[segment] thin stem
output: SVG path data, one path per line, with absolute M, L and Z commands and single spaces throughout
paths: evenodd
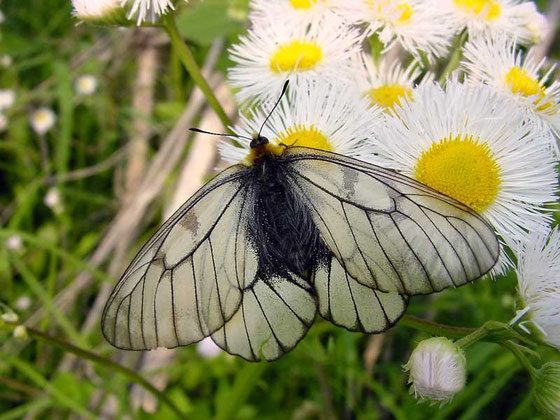
M 60 339 L 30 327 L 26 327 L 28 335 L 46 343 L 62 349 L 79 357 L 99 364 L 109 369 L 123 374 L 127 376 L 151 393 L 161 402 L 166 404 L 170 408 L 177 414 L 179 418 L 186 418 L 185 414 L 177 407 L 175 403 L 171 400 L 163 393 L 153 386 L 152 384 L 137 373 L 109 359 L 79 347 L 73 345 Z M 7 324 L 13 326 L 13 324 Z
M 441 324 L 425 320 L 409 315 L 404 315 L 399 322 L 399 324 L 411 328 L 431 334 L 436 335 L 443 336 L 456 339 L 465 337 L 477 331 L 477 329 L 470 328 L 454 327 Z
M 467 39 L 467 31 L 463 30 L 457 37 L 455 42 L 453 46 L 453 51 L 446 66 L 442 72 L 439 79 L 439 83 L 444 83 L 449 75 L 459 66 L 460 61 L 462 57 L 462 48 Z
M 535 368 L 523 353 L 514 342 L 510 341 L 505 341 L 499 344 L 503 346 L 503 347 L 509 350 L 517 359 L 524 368 L 533 376 L 536 372 Z
M 487 337 L 489 333 L 488 329 L 484 325 L 472 333 L 456 341 L 456 343 L 460 348 L 465 348 L 474 343 Z
M 180 35 L 173 14 L 167 14 L 164 19 L 164 27 L 170 37 L 173 46 L 179 58 L 197 86 L 199 87 L 212 107 L 215 111 L 226 129 L 230 127 L 232 123 L 219 102 L 202 74 L 198 65 L 191 51 Z

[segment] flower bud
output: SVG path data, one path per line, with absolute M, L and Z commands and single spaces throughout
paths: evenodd
M 466 359 L 461 348 L 447 338 L 441 337 L 436 337 L 422 341 L 414 350 L 409 361 L 405 366 L 405 370 L 409 372 L 409 382 L 411 386 L 411 393 L 414 393 L 416 398 L 428 399 L 437 402 L 449 402 L 455 394 L 462 390 L 466 381 Z
M 15 327 L 13 333 L 14 338 L 15 338 L 22 341 L 27 339 L 28 337 L 28 335 L 26 327 L 23 325 L 19 325 Z
M 18 322 L 19 318 L 17 314 L 13 312 L 10 312 L 2 314 L 0 318 L 5 322 L 8 323 L 13 324 L 17 322 Z
M 531 392 L 534 403 L 536 407 L 542 414 L 551 419 L 560 419 L 560 362 L 550 362 L 545 364 L 533 374 L 533 384 Z

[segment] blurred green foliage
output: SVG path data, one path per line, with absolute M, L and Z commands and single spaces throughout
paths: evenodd
M 45 310 L 35 324 L 41 330 L 134 367 L 142 354 L 117 352 L 104 341 L 98 326 L 84 332 L 80 329 L 103 282 L 117 282 L 105 275 L 107 267 L 91 270 L 86 261 L 118 209 L 122 191 L 115 189 L 115 181 L 121 180 L 123 163 L 85 178 L 63 182 L 64 175 L 105 161 L 125 146 L 134 114 L 131 99 L 141 29 L 131 28 L 124 30 L 79 24 L 72 16 L 69 0 L 3 0 L 1 7 L 7 19 L 0 26 L 0 54 L 12 57 L 13 65 L 0 69 L 0 88 L 16 90 L 16 103 L 7 113 L 9 125 L 0 138 L 0 301 L 13 308 L 20 297 L 29 295 L 32 307 L 18 311 L 24 321 L 41 307 Z M 398 325 L 386 334 L 371 376 L 364 367 L 364 353 L 372 337 L 346 331 L 319 319 L 295 350 L 274 363 L 251 364 L 225 354 L 213 359 L 201 359 L 193 346 L 176 351 L 174 362 L 157 372 L 143 372 L 148 378 L 164 371 L 169 379 L 165 393 L 193 419 L 316 419 L 342 418 L 347 419 L 539 419 L 529 399 L 529 379 L 512 355 L 493 344 L 478 343 L 467 349 L 469 379 L 466 389 L 443 408 L 418 403 L 408 391 L 407 378 L 402 368 L 415 344 L 427 336 Z M 166 405 L 158 405 L 157 417 L 131 408 L 130 380 L 99 365 L 83 363 L 67 371 L 59 369 L 65 353 L 38 341 L 19 343 L 0 330 L 0 420 L 27 418 L 97 418 L 112 397 L 118 399 L 117 415 L 140 419 L 175 417 Z M 511 274 L 495 281 L 484 280 L 430 297 L 413 298 L 407 313 L 451 325 L 477 327 L 490 319 L 506 322 L 515 314 L 516 278 Z M 201 62 L 213 41 L 221 36 L 231 43 L 246 27 L 247 1 L 205 0 L 183 8 L 177 20 L 181 31 Z M 161 49 L 154 118 L 148 121 L 155 128 L 150 143 L 150 155 L 156 152 L 162 136 L 172 127 L 193 87 L 173 52 L 164 44 Z M 54 295 L 71 285 L 79 274 L 88 270 L 95 273 L 95 283 L 75 299 L 69 312 L 62 312 L 53 302 Z M 57 113 L 57 125 L 42 139 L 29 128 L 30 113 L 41 106 L 51 107 Z M 137 229 L 142 232 L 128 254 L 129 259 L 161 222 L 161 207 L 156 203 Z M 76 96 L 73 85 L 76 76 L 89 73 L 97 77 L 100 89 L 91 97 Z M 48 190 L 55 185 L 61 193 L 61 211 L 53 212 L 43 201 Z M 16 232 L 23 238 L 23 250 L 12 252 L 6 248 L 6 240 Z M 222 70 L 230 64 L 224 51 L 217 67 Z M 553 46 L 552 59 L 560 58 L 560 42 Z M 169 182 L 160 195 L 167 198 L 173 185 Z M 548 357 L 558 359 L 558 354 L 550 351 Z

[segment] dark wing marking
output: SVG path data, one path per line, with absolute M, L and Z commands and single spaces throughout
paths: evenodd
M 347 273 L 333 255 L 326 264 L 318 267 L 314 274 L 314 286 L 317 293 L 319 304 L 319 311 L 322 317 L 351 331 L 359 331 L 365 333 L 378 333 L 386 330 L 395 324 L 405 312 L 408 302 L 408 298 L 395 293 L 385 293 L 374 290 L 361 284 L 351 277 Z
M 314 320 L 317 306 L 316 299 L 311 291 L 303 286 L 305 282 L 293 275 L 292 279 L 278 277 L 260 278 L 248 289 L 244 291 L 241 307 L 229 321 L 219 330 L 212 335 L 214 342 L 228 353 L 238 355 L 249 361 L 258 361 L 263 358 L 269 361 L 275 360 L 294 348 L 307 332 Z
M 376 290 L 411 295 L 425 294 L 468 283 L 484 275 L 493 267 L 499 257 L 499 243 L 491 226 L 476 212 L 455 200 L 403 175 L 380 167 L 332 153 L 300 147 L 292 147 L 285 151 L 283 156 L 293 187 L 300 192 L 310 211 L 323 239 L 346 271 L 361 284 Z
M 246 227 L 248 207 L 244 204 L 252 200 L 248 169 L 241 166 L 234 166 L 225 170 L 202 188 L 190 199 L 157 231 L 136 256 L 114 289 L 104 309 L 102 320 L 102 331 L 107 340 L 116 347 L 124 349 L 145 350 L 160 347 L 171 348 L 196 342 L 218 330 L 228 321 L 239 308 L 244 290 L 250 287 L 255 280 L 258 267 L 258 255 L 247 236 Z

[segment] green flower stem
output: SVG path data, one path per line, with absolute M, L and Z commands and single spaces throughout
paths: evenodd
M 440 77 L 438 80 L 439 83 L 444 83 L 449 75 L 459 66 L 462 55 L 462 48 L 468 38 L 468 34 L 466 30 L 464 30 L 457 37 L 454 43 L 453 47 L 453 51 L 446 66 L 442 72 Z
M 524 368 L 530 373 L 532 377 L 536 374 L 537 370 L 536 369 L 527 358 L 518 345 L 513 342 L 508 340 L 500 343 L 500 345 L 509 350 L 517 359 Z
M 215 111 L 226 129 L 232 125 L 230 120 L 205 79 L 202 74 L 198 65 L 191 51 L 180 35 L 173 14 L 167 14 L 163 20 L 163 25 L 169 36 L 172 44 L 181 61 L 195 83 L 202 91 L 209 103 Z
M 477 329 L 470 328 L 454 327 L 440 324 L 409 315 L 404 315 L 399 322 L 399 324 L 411 328 L 437 336 L 443 336 L 456 339 L 462 338 L 477 331 Z
M 186 415 L 177 407 L 175 403 L 171 400 L 162 392 L 157 389 L 149 382 L 137 373 L 109 359 L 79 347 L 73 345 L 60 339 L 42 332 L 30 327 L 26 327 L 28 335 L 31 337 L 56 347 L 60 348 L 81 358 L 92 361 L 109 369 L 123 374 L 155 396 L 160 402 L 165 404 L 176 413 L 179 418 L 186 418 Z M 14 327 L 17 325 L 5 323 L 3 324 L 9 327 Z
M 472 328 L 454 327 L 436 323 L 408 315 L 404 315 L 398 324 L 437 336 L 442 336 L 453 339 L 458 339 L 457 344 L 463 347 L 466 347 L 480 340 L 500 344 L 506 341 L 515 339 L 527 344 L 533 344 L 533 342 L 515 331 L 507 324 L 495 321 L 488 321 L 482 326 L 476 329 Z

